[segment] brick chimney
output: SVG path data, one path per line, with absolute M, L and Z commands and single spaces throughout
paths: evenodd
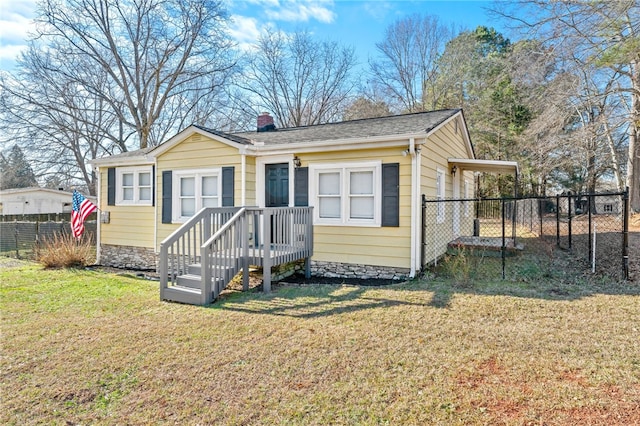
M 257 118 L 257 132 L 262 132 L 271 131 L 275 130 L 274 120 L 272 116 L 266 112 L 262 112 Z

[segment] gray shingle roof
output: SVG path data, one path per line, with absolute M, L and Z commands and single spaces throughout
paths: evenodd
M 228 133 L 196 125 L 194 127 L 237 143 L 245 145 L 250 145 L 257 142 L 266 145 L 282 145 L 292 143 L 309 143 L 336 140 L 426 133 L 460 111 L 458 108 L 443 110 L 364 119 L 300 127 L 279 129 L 265 132 L 242 132 Z M 155 146 L 105 157 L 110 160 L 142 156 L 163 145 L 162 144 Z
M 235 136 L 251 140 L 255 142 L 262 142 L 266 145 L 273 145 L 293 143 L 315 142 L 355 138 L 390 136 L 398 134 L 413 134 L 426 133 L 461 110 L 458 109 L 444 110 L 365 119 L 301 127 L 278 129 L 274 131 L 262 132 L 242 132 L 234 133 Z

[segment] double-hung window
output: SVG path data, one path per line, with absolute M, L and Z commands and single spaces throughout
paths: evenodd
M 380 226 L 381 206 L 381 162 L 369 162 L 367 163 L 360 163 L 316 165 L 311 166 L 312 170 L 313 181 L 310 188 L 315 205 L 315 220 L 316 224 Z
M 178 171 L 174 172 L 174 179 L 177 179 L 177 184 L 174 184 L 173 204 L 174 221 L 183 221 L 192 216 L 201 209 L 205 207 L 217 207 L 221 206 L 221 178 L 219 169 L 208 169 L 206 170 L 200 170 Z
M 119 205 L 152 205 L 152 170 L 151 166 L 144 166 L 142 167 L 125 167 L 117 169 L 116 178 L 116 204 Z

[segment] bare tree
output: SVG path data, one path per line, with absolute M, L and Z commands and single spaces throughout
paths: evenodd
M 114 112 L 103 98 L 85 90 L 83 86 L 75 81 L 61 78 L 59 74 L 49 72 L 53 68 L 76 69 L 76 74 L 83 70 L 91 70 L 83 64 L 73 62 L 82 58 L 63 58 L 63 63 L 57 63 L 60 59 L 46 52 L 38 51 L 32 47 L 24 54 L 19 62 L 21 71 L 17 76 L 5 75 L 0 80 L 0 85 L 3 89 L 0 99 L 0 129 L 10 132 L 10 139 L 20 144 L 32 161 L 39 178 L 46 181 L 58 180 L 68 182 L 79 181 L 82 187 L 86 187 L 91 194 L 95 195 L 95 177 L 87 162 L 102 155 L 125 151 L 127 141 L 132 132 L 125 135 Z M 93 80 L 107 79 L 104 73 L 100 69 L 91 71 Z
M 452 31 L 440 24 L 437 17 L 427 15 L 421 16 L 416 14 L 397 21 L 386 29 L 383 41 L 375 44 L 379 53 L 378 57 L 369 61 L 371 76 L 372 81 L 382 89 L 385 97 L 400 111 L 413 112 L 429 109 L 423 102 L 423 97 L 436 82 L 437 74 L 437 57 L 444 49 L 445 45 L 452 37 Z
M 140 148 L 156 144 L 175 128 L 178 117 L 166 113 L 168 105 L 183 97 L 193 101 L 194 91 L 215 91 L 226 82 L 228 75 L 235 65 L 230 55 L 231 44 L 224 31 L 225 14 L 220 0 L 43 0 L 40 5 L 36 42 L 44 49 L 55 50 L 59 55 L 69 58 L 82 58 L 88 69 L 98 71 L 95 75 L 80 70 L 60 67 L 48 70 L 66 80 L 76 82 L 92 96 L 100 97 L 117 116 L 124 126 L 135 130 Z
M 354 86 L 349 75 L 356 63 L 353 49 L 341 47 L 335 42 L 315 42 L 309 33 L 300 31 L 290 34 L 269 30 L 259 40 L 255 51 L 251 56 L 244 87 L 256 100 L 256 111 L 268 111 L 274 114 L 279 126 L 288 127 L 317 124 L 336 120 L 341 113 Z
M 640 211 L 640 111 L 640 49 L 638 45 L 640 34 L 640 4 L 635 0 L 625 0 L 611 1 L 601 0 L 586 2 L 566 0 L 522 0 L 509 3 L 498 3 L 494 13 L 506 18 L 517 28 L 527 30 L 532 37 L 538 38 L 577 67 L 590 66 L 609 71 L 602 74 L 613 80 L 613 84 L 609 84 L 604 80 L 599 81 L 600 87 L 608 87 L 609 93 L 604 94 L 612 101 L 612 95 L 619 97 L 621 104 L 626 104 L 627 114 L 627 139 L 626 184 L 630 189 L 631 206 L 633 210 Z

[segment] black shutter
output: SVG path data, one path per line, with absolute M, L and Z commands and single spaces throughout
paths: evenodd
M 163 171 L 162 174 L 162 223 L 172 223 L 172 171 Z
M 234 206 L 234 167 L 222 167 L 222 207 L 230 207 Z
M 294 204 L 296 207 L 301 206 L 308 206 L 308 167 L 300 167 L 294 169 Z
M 155 201 L 156 197 L 155 192 L 156 194 L 155 181 L 155 165 L 152 166 L 151 181 L 151 194 L 152 198 L 151 203 L 152 201 L 152 206 L 155 206 Z
M 382 226 L 396 227 L 399 226 L 399 163 L 382 164 Z
M 107 168 L 107 205 L 115 205 L 116 195 L 116 168 Z

